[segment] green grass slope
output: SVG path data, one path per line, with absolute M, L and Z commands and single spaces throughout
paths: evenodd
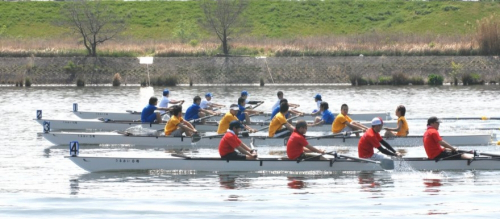
M 330 0 L 288 1 L 252 0 L 244 14 L 248 27 L 245 35 L 257 37 L 288 38 L 310 36 L 339 35 L 349 35 L 373 32 L 423 34 L 429 33 L 434 34 L 452 35 L 474 33 L 477 20 L 500 11 L 500 3 L 479 2 L 434 1 L 426 2 L 414 1 L 362 0 Z M 127 29 L 122 36 L 132 39 L 167 39 L 175 37 L 173 33 L 182 20 L 195 24 L 201 36 L 208 36 L 207 32 L 198 25 L 203 18 L 203 14 L 197 2 L 191 1 L 156 1 L 136 2 L 108 1 L 109 6 L 116 12 L 127 20 Z M 23 38 L 55 38 L 64 36 L 67 32 L 66 28 L 57 25 L 57 21 L 61 19 L 60 9 L 67 2 L 0 2 L 0 37 Z

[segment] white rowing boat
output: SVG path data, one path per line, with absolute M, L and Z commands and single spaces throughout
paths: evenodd
M 388 163 L 389 159 L 378 163 L 349 159 L 351 158 L 340 157 L 332 157 L 328 160 L 316 161 L 303 160 L 300 162 L 283 158 L 259 158 L 259 160 L 223 160 L 218 157 L 191 157 L 187 156 L 175 157 L 108 157 L 86 156 L 65 156 L 84 170 L 91 172 L 114 171 L 141 170 L 155 170 L 160 169 L 164 170 L 211 171 L 218 171 L 220 172 L 229 171 L 233 172 L 238 171 L 253 172 L 258 171 L 381 171 L 385 169 L 406 170 L 410 168 L 414 170 L 500 170 L 500 157 L 492 156 L 482 156 L 476 157 L 472 160 L 445 160 L 437 161 L 424 158 L 399 158 L 393 161 L 393 164 Z
M 174 149 L 178 149 L 192 147 L 193 143 L 191 137 L 151 136 L 137 136 L 121 134 L 116 132 L 101 132 L 97 133 L 81 132 L 51 132 L 47 133 L 37 133 L 46 139 L 56 145 L 66 145 L 72 141 L 77 141 L 81 144 L 108 145 L 131 145 L 142 146 L 165 147 Z M 480 146 L 492 144 L 492 136 L 489 134 L 469 134 L 457 135 L 443 135 L 442 138 L 452 145 L 461 146 Z M 314 136 L 307 140 L 311 145 L 324 146 L 358 146 L 359 137 L 341 135 L 333 137 L 321 136 Z M 253 137 L 255 140 L 255 144 L 261 146 L 282 146 L 286 145 L 288 138 L 271 138 L 261 135 L 264 133 L 254 133 L 247 137 L 239 138 L 248 145 Z M 407 137 L 384 138 L 390 145 L 395 147 L 416 146 L 422 146 L 422 135 L 411 135 Z M 215 136 L 204 136 L 195 145 L 199 147 L 217 148 L 221 138 L 220 134 Z
M 131 111 L 129 110 L 125 112 L 104 112 L 82 111 L 73 111 L 74 114 L 80 118 L 85 119 L 91 119 L 104 118 L 114 120 L 141 120 L 141 111 Z M 353 120 L 360 121 L 371 121 L 375 117 L 380 117 L 385 120 L 392 120 L 390 113 L 386 112 L 368 112 L 364 113 L 349 113 L 349 115 Z M 271 120 L 271 113 L 263 113 L 265 114 L 253 115 L 250 117 L 251 121 L 264 121 Z M 309 120 L 313 121 L 317 117 L 310 114 L 305 114 L 304 117 L 300 117 L 305 120 Z M 221 119 L 221 116 L 215 116 L 211 119 L 218 121 Z M 335 117 L 339 113 L 333 113 Z
M 39 124 L 43 125 L 44 129 L 49 129 L 50 131 L 65 130 L 92 130 L 107 131 L 122 130 L 139 125 L 144 128 L 159 130 L 164 129 L 166 123 L 155 124 L 147 123 L 143 123 L 139 121 L 104 121 L 95 119 L 77 120 L 49 119 L 35 119 Z M 216 132 L 218 128 L 218 123 L 214 121 L 209 121 L 204 124 L 194 124 L 195 128 L 200 132 Z M 308 131 L 317 131 L 326 132 L 331 131 L 331 125 L 323 125 L 319 126 L 308 127 Z M 254 122 L 249 125 L 256 129 L 267 127 L 269 122 Z M 396 121 L 384 122 L 384 127 L 396 127 Z M 371 126 L 371 122 L 360 122 L 366 126 Z
M 139 157 L 101 157 L 79 156 L 65 156 L 70 160 L 83 169 L 90 172 L 114 171 L 137 170 L 154 170 L 158 169 L 167 170 L 183 170 L 232 172 L 241 171 L 249 172 L 262 171 L 384 171 L 380 164 L 368 162 L 363 162 L 342 158 L 320 161 L 306 161 L 299 162 L 282 158 L 264 158 L 257 160 L 223 160 L 219 157 L 204 158 L 190 157 L 141 158 Z
M 415 170 L 500 170 L 500 157 L 480 156 L 481 157 L 476 157 L 472 160 L 468 160 L 464 159 L 460 160 L 444 160 L 438 161 L 434 160 L 430 160 L 426 158 L 406 158 L 394 161 L 395 169 L 404 169 L 408 167 Z

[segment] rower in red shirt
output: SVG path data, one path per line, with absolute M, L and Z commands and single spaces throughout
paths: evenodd
M 383 126 L 383 121 L 380 117 L 376 117 L 371 121 L 372 127 L 367 129 L 366 133 L 361 137 L 358 143 L 358 156 L 361 158 L 376 160 L 388 159 L 383 155 L 374 153 L 374 147 L 384 154 L 391 156 L 396 156 L 400 157 L 401 155 L 397 152 L 380 136 L 380 132 Z M 381 147 L 381 143 L 383 146 L 385 147 Z
M 226 133 L 221 140 L 219 146 L 219 152 L 221 159 L 228 160 L 253 160 L 257 158 L 257 154 L 255 150 L 252 150 L 238 138 L 239 131 L 243 128 L 243 126 L 238 119 L 229 123 L 229 128 Z M 237 149 L 240 153 L 236 152 L 235 149 Z
M 428 119 L 427 126 L 427 130 L 424 134 L 423 138 L 423 142 L 426 153 L 429 159 L 434 159 L 436 160 L 444 158 L 449 159 L 473 159 L 473 155 L 465 154 L 461 154 L 461 155 L 457 152 L 457 148 L 452 146 L 441 138 L 438 131 L 441 120 L 434 116 Z
M 317 156 L 313 154 L 307 154 L 307 152 L 316 152 L 322 154 L 326 152 L 316 148 L 310 145 L 307 141 L 304 136 L 307 131 L 307 124 L 303 119 L 297 122 L 294 130 L 289 139 L 287 143 L 287 155 L 290 160 L 296 160 L 307 159 L 308 157 L 312 157 L 307 160 L 318 160 L 322 159 L 322 156 Z

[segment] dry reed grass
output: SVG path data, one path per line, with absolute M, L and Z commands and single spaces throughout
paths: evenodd
M 307 37 L 291 39 L 253 38 L 248 37 L 236 38 L 231 41 L 231 46 L 234 51 L 245 49 L 244 53 L 250 51 L 251 55 L 275 56 L 346 55 L 358 55 L 362 53 L 366 55 L 469 55 L 480 48 L 474 36 L 469 35 L 463 36 L 415 35 L 370 33 L 362 35 L 350 36 L 327 36 Z M 216 54 L 220 44 L 216 39 L 205 39 L 195 46 L 181 43 L 176 40 L 141 40 L 119 39 L 120 40 L 109 41 L 99 46 L 98 50 L 102 56 L 142 56 L 146 55 L 161 56 L 208 56 Z M 51 56 L 78 55 L 85 55 L 85 48 L 76 40 L 71 38 L 57 39 L 16 39 L 2 38 L 0 42 L 0 56 L 26 56 L 30 54 Z M 490 37 L 486 34 L 480 34 L 479 38 Z

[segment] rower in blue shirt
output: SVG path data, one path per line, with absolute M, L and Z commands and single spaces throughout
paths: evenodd
M 190 120 L 194 120 L 199 119 L 206 116 L 207 115 L 217 115 L 217 113 L 208 111 L 209 110 L 202 109 L 200 106 L 201 101 L 201 97 L 197 96 L 196 95 L 193 99 L 193 103 L 186 111 L 185 116 L 184 114 L 184 119 L 188 121 Z M 204 118 L 200 121 L 195 121 L 202 124 L 206 123 L 205 122 Z
M 238 100 L 238 105 L 239 109 L 237 114 L 236 115 L 236 116 L 239 120 L 243 122 L 244 120 L 244 124 L 250 124 L 250 115 L 257 114 L 263 114 L 263 112 L 262 111 L 258 111 L 244 107 L 246 106 L 246 101 L 244 98 L 240 97 Z
M 335 117 L 331 111 L 329 110 L 329 106 L 327 102 L 323 101 L 322 101 L 320 105 L 320 109 L 321 117 L 316 117 L 314 123 L 308 125 L 311 126 L 316 126 L 324 124 L 328 124 L 330 125 L 334 122 L 335 118 Z

